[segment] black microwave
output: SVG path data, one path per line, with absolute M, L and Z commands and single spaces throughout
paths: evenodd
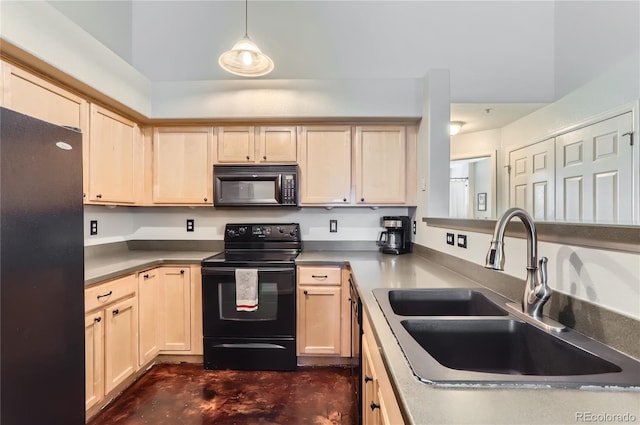
M 214 165 L 213 169 L 214 189 L 214 207 L 233 207 L 281 206 L 294 207 L 298 205 L 298 165 Z

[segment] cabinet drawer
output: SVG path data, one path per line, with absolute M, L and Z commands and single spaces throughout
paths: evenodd
M 136 292 L 137 280 L 134 274 L 132 274 L 125 277 L 110 281 L 85 290 L 85 312 L 93 310 L 107 305 L 115 301 L 134 294 Z
M 298 282 L 302 285 L 341 285 L 341 271 L 340 267 L 298 267 Z

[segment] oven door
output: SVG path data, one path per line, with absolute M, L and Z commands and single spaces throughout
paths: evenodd
M 295 336 L 295 267 L 278 268 L 258 267 L 258 310 L 251 312 L 236 310 L 236 304 L 235 267 L 202 267 L 203 333 L 205 337 L 266 337 Z

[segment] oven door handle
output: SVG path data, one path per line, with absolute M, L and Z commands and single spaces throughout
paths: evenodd
M 214 348 L 230 348 L 251 349 L 286 349 L 286 347 L 277 344 L 263 343 L 235 343 L 231 344 L 226 343 L 214 345 Z
M 252 268 L 250 266 L 246 267 L 204 267 L 200 270 L 203 275 L 215 275 L 223 273 L 235 273 L 235 270 L 239 268 Z M 262 272 L 281 272 L 289 270 L 294 271 L 294 268 L 266 268 L 258 267 L 257 269 L 259 273 Z

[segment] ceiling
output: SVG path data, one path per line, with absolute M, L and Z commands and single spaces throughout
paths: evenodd
M 638 45 L 624 28 L 637 28 L 637 16 L 628 13 L 629 2 L 591 1 L 503 1 L 297 0 L 253 0 L 248 2 L 248 34 L 275 62 L 275 71 L 261 79 L 293 80 L 422 79 L 430 69 L 449 69 L 453 119 L 470 123 L 463 131 L 471 131 L 471 122 L 483 118 L 482 129 L 504 124 L 525 115 L 594 77 L 604 65 L 619 60 Z M 49 0 L 55 8 L 121 57 L 153 82 L 169 82 L 242 79 L 222 70 L 217 63 L 218 57 L 244 35 L 245 5 L 244 0 L 181 0 L 67 1 Z M 573 24 L 577 15 L 589 25 L 578 31 Z M 566 43 L 584 43 L 588 49 L 577 49 Z M 558 47 L 571 52 L 567 60 Z M 614 3 L 628 6 L 611 7 Z

